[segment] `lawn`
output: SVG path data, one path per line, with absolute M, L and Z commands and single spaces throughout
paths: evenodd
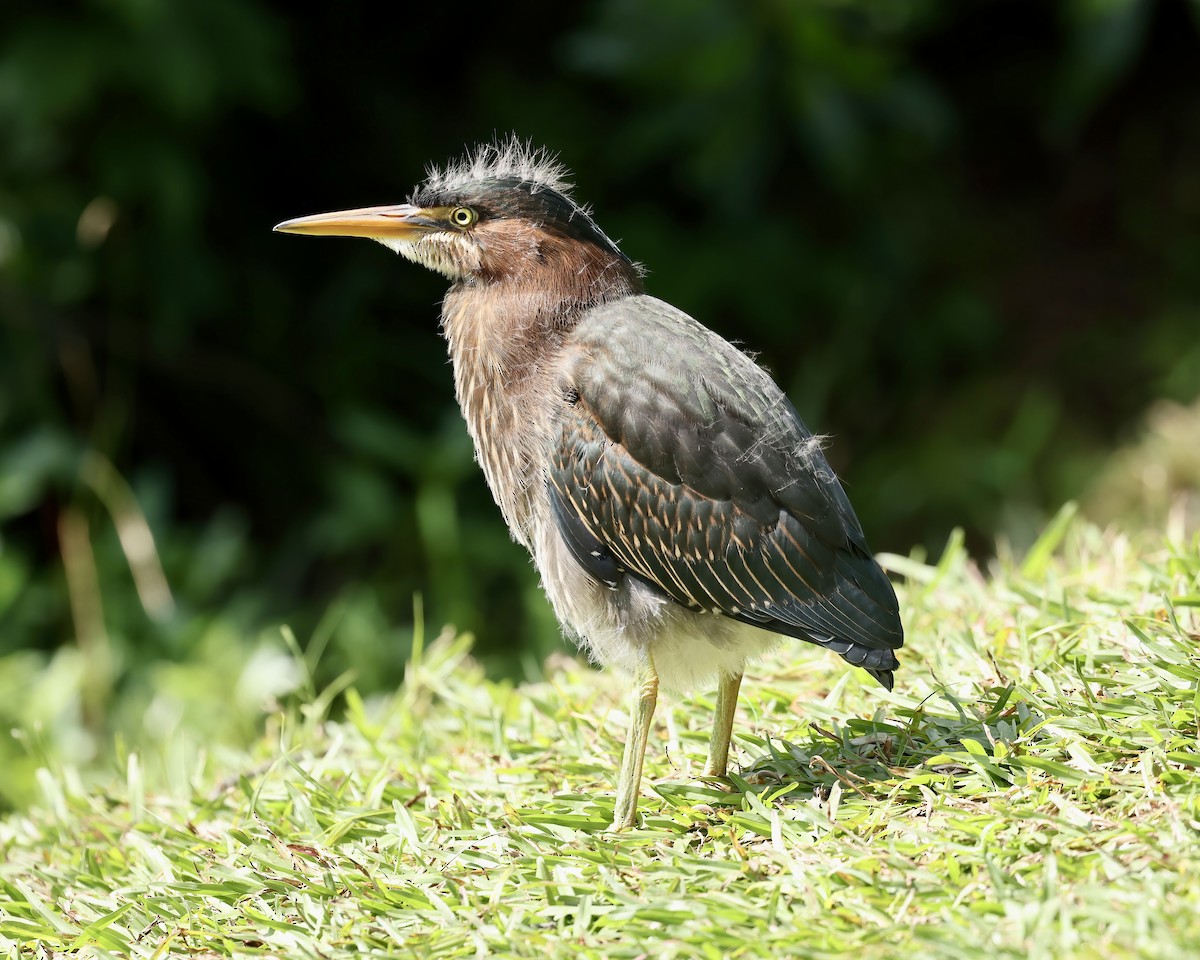
M 310 695 L 268 713 L 263 737 L 249 750 L 179 751 L 172 777 L 150 776 L 136 753 L 124 752 L 119 776 L 87 776 L 66 768 L 40 771 L 41 798 L 32 809 L 0 820 L 0 957 L 639 957 L 1074 958 L 1200 956 L 1200 539 L 1175 532 L 1127 535 L 1091 527 L 1067 509 L 1023 558 L 1004 554 L 982 571 L 953 539 L 936 565 L 915 557 L 881 557 L 896 579 L 909 638 L 892 695 L 833 657 L 792 642 L 748 671 L 736 728 L 732 784 L 699 781 L 713 705 L 711 693 L 662 703 L 648 754 L 639 828 L 618 835 L 607 830 L 626 719 L 625 681 L 561 657 L 538 684 L 489 682 L 470 657 L 470 639 L 445 633 L 414 652 L 405 683 L 393 696 L 363 701 L 352 688 Z

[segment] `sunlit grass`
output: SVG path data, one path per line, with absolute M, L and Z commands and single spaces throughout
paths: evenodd
M 650 747 L 639 829 L 608 832 L 625 716 L 623 680 L 564 660 L 547 668 L 547 682 L 519 687 L 488 681 L 469 655 L 469 640 L 448 635 L 415 652 L 399 692 L 364 702 L 351 690 L 341 719 L 329 720 L 328 695 L 274 714 L 267 734 L 248 752 L 180 748 L 174 779 L 148 776 L 131 753 L 121 777 L 87 788 L 68 767 L 40 773 L 41 800 L 33 811 L 0 821 L 0 948 L 10 956 L 375 956 L 1095 958 L 1200 956 L 1200 542 L 1179 535 L 1132 538 L 1099 531 L 1063 514 L 1024 558 L 1004 558 L 985 576 L 953 540 L 936 566 L 911 558 L 883 558 L 898 575 L 909 640 L 892 695 L 818 651 L 789 644 L 746 676 L 735 736 L 733 791 L 698 780 L 713 706 L 709 693 L 664 705 Z

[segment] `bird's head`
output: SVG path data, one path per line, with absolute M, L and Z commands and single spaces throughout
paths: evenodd
M 292 219 L 275 226 L 276 232 L 363 237 L 376 240 L 409 259 L 462 283 L 518 281 L 545 282 L 550 271 L 567 278 L 589 276 L 639 289 L 641 272 L 596 225 L 587 209 L 574 202 L 564 169 L 544 151 L 513 138 L 474 149 L 465 159 L 441 169 L 431 169 L 426 179 L 403 204 L 361 208 Z

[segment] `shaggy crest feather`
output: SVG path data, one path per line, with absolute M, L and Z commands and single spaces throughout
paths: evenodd
M 551 189 L 569 199 L 573 186 L 568 180 L 569 173 L 559 161 L 557 155 L 527 140 L 522 140 L 514 133 L 507 137 L 473 147 L 462 159 L 449 163 L 443 169 L 432 165 L 427 170 L 427 179 L 422 188 L 438 191 L 452 191 L 482 180 L 518 179 L 535 188 Z

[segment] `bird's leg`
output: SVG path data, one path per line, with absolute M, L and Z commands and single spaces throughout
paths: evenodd
M 709 747 L 708 757 L 704 772 L 704 776 L 724 777 L 726 774 L 732 730 L 742 674 L 722 676 L 719 684 L 715 717 Z
M 631 720 L 627 733 L 617 790 L 612 829 L 620 831 L 634 825 L 647 740 L 656 704 L 659 680 L 652 658 L 647 650 L 646 659 L 636 673 L 631 709 Z

